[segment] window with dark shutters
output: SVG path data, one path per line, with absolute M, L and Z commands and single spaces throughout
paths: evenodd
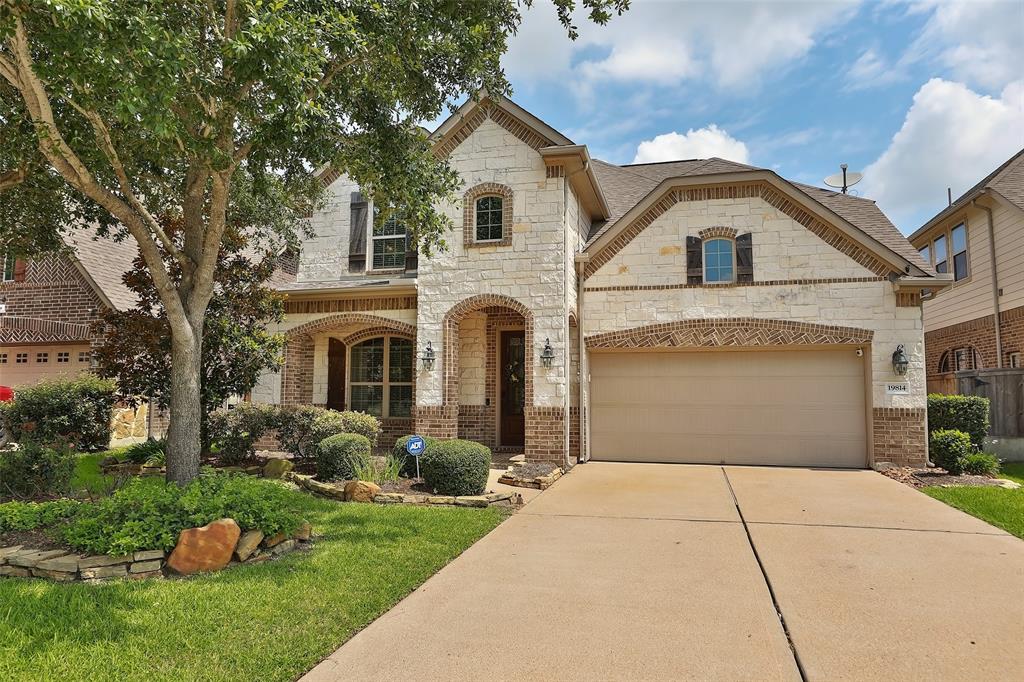
M 736 236 L 736 261 L 737 263 L 736 276 L 736 282 L 753 282 L 752 241 L 752 233 L 747 233 Z
M 686 260 L 687 264 L 687 283 L 691 285 L 701 284 L 703 280 L 702 245 L 702 241 L 699 237 L 693 236 L 687 236 L 686 240 L 687 256 Z
M 363 272 L 366 268 L 366 244 L 368 205 L 366 200 L 360 192 L 351 193 L 350 218 L 349 272 Z

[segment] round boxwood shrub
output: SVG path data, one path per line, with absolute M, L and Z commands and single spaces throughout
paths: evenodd
M 430 442 L 420 462 L 422 476 L 427 484 L 439 493 L 447 495 L 479 495 L 485 491 L 491 462 L 491 450 L 484 445 L 470 441 L 453 439 Z
M 319 443 L 316 456 L 317 479 L 322 481 L 341 480 L 351 480 L 355 478 L 355 473 L 358 468 L 366 468 L 371 460 L 371 448 L 370 441 L 364 436 L 359 434 L 341 433 L 326 438 Z
M 970 436 L 962 431 L 949 429 L 943 429 L 930 432 L 929 449 L 931 458 L 934 463 L 953 475 L 959 475 L 963 473 L 966 460 L 973 450 Z
M 971 453 L 964 459 L 963 466 L 963 471 L 969 474 L 985 476 L 994 476 L 998 474 L 1000 470 L 1000 463 L 996 456 L 986 453 Z
M 392 451 L 392 458 L 403 462 L 400 472 L 401 477 L 414 478 L 416 475 L 416 465 L 415 458 L 407 453 L 406 447 L 407 441 L 413 436 L 407 435 L 397 439 Z M 425 437 L 425 451 L 429 450 L 433 444 L 439 442 L 436 438 Z M 421 469 L 422 467 L 422 459 L 426 452 L 421 453 Z
M 991 403 L 987 398 L 976 396 L 931 394 L 927 397 L 927 411 L 929 428 L 933 430 L 958 430 L 968 434 L 975 450 L 981 448 L 990 426 L 989 408 Z

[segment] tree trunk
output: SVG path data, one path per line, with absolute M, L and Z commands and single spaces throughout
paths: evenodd
M 202 330 L 175 330 L 172 325 L 170 420 L 167 438 L 166 463 L 168 481 L 184 486 L 198 476 L 201 451 L 202 406 L 200 388 L 202 365 Z

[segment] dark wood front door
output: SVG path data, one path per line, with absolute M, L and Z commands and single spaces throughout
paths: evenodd
M 525 442 L 525 418 L 524 414 L 525 400 L 525 336 L 523 331 L 507 331 L 500 334 L 499 388 L 500 392 L 500 446 L 522 446 Z
M 328 393 L 326 406 L 331 410 L 344 411 L 346 406 L 345 401 L 345 372 L 346 350 L 345 344 L 334 338 L 330 338 L 328 349 Z

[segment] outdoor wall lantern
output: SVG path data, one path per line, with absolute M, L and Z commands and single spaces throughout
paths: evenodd
M 904 351 L 904 346 L 900 343 L 892 355 L 892 362 L 894 371 L 898 375 L 906 375 L 908 370 L 909 362 L 908 358 Z
M 544 347 L 540 355 L 540 359 L 543 366 L 547 368 L 551 368 L 555 355 L 550 343 L 549 338 L 546 338 Z
M 424 351 L 420 358 L 422 362 L 424 371 L 430 371 L 433 369 L 436 357 L 430 341 L 427 341 Z

